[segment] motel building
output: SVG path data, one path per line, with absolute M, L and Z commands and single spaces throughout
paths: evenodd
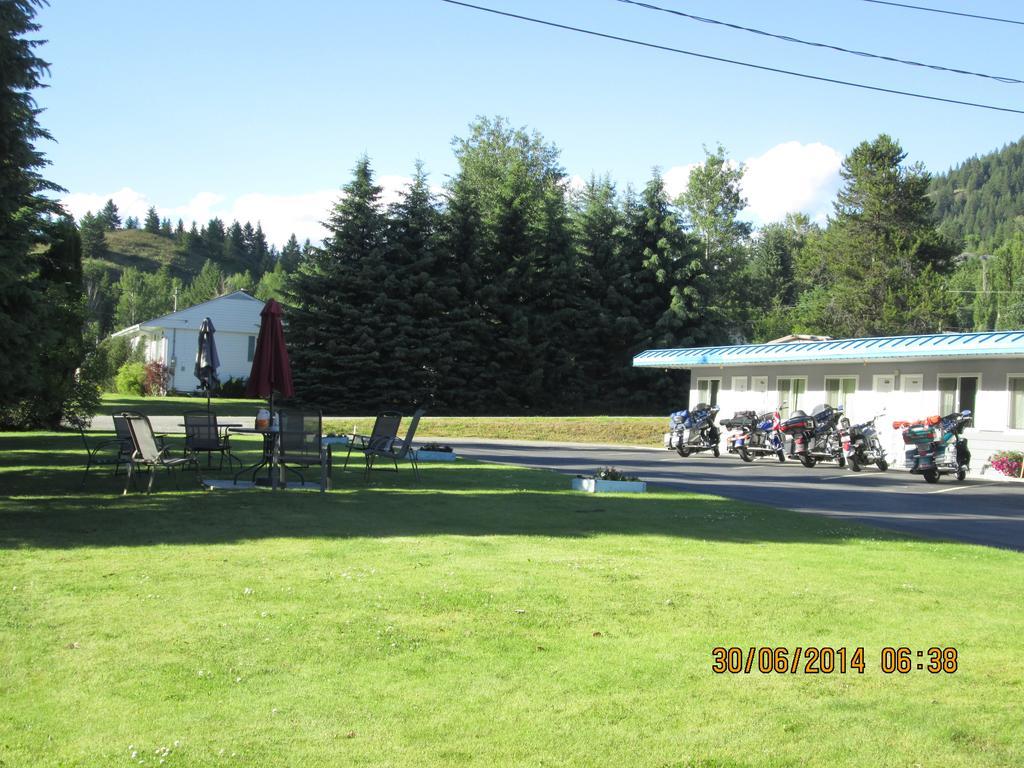
M 974 415 L 974 424 L 963 432 L 970 442 L 973 474 L 980 475 L 991 454 L 1001 450 L 1024 450 L 1024 330 L 843 339 L 807 336 L 788 336 L 769 343 L 711 347 L 647 350 L 634 357 L 633 366 L 640 368 L 685 369 L 691 371 L 689 404 L 703 402 L 720 406 L 719 420 L 742 410 L 769 411 L 784 403 L 783 418 L 799 408 L 809 414 L 817 404 L 842 405 L 851 423 L 857 424 L 884 413 L 876 423 L 892 467 L 902 469 L 905 448 L 900 431 L 892 429 L 893 420 L 915 420 L 969 408 Z

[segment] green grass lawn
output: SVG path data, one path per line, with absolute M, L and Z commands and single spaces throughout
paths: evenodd
M 208 406 L 204 395 L 187 396 L 145 397 L 106 392 L 102 397 L 102 402 L 99 413 L 105 415 L 116 414 L 126 410 L 139 411 L 149 416 L 182 416 L 186 410 L 204 409 Z M 211 409 L 220 418 L 242 418 L 254 419 L 258 409 L 267 405 L 266 400 L 256 399 L 231 399 L 211 398 Z
M 923 541 L 812 516 L 681 493 L 594 497 L 570 492 L 563 475 L 483 464 L 425 465 L 418 485 L 409 470 L 372 477 L 335 471 L 335 491 L 175 492 L 167 476 L 157 478 L 158 494 L 120 496 L 121 482 L 106 469 L 80 489 L 81 459 L 77 435 L 0 433 L 0 766 L 274 766 L 950 766 L 1024 765 L 1021 554 L 974 546 Z M 710 650 L 716 646 L 865 646 L 866 674 L 715 675 Z M 879 650 L 887 645 L 958 647 L 959 671 L 950 675 L 880 673 Z
M 618 416 L 562 417 L 473 417 L 433 416 L 429 414 L 423 418 L 417 434 L 427 439 L 470 438 L 525 440 L 632 445 L 660 445 L 668 417 L 624 417 Z M 325 430 L 348 434 L 355 425 L 357 433 L 368 433 L 373 423 L 372 417 L 338 417 L 325 419 Z

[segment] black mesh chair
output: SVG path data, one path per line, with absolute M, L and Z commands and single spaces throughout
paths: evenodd
M 392 444 L 397 438 L 398 431 L 402 418 L 402 414 L 396 411 L 384 411 L 377 415 L 370 435 L 351 434 L 349 442 L 349 446 L 343 468 L 347 468 L 349 460 L 353 450 L 365 453 L 368 449 L 381 450 L 389 450 Z
M 128 465 L 128 475 L 123 494 L 127 494 L 129 485 L 133 483 L 136 472 L 143 467 L 149 468 L 150 474 L 147 493 L 151 493 L 157 469 L 161 467 L 169 471 L 177 467 L 184 467 L 190 464 L 194 465 L 198 475 L 199 467 L 194 453 L 181 458 L 172 458 L 168 448 L 160 444 L 147 417 L 143 415 L 124 415 L 132 439 L 132 452 Z M 176 476 L 172 473 L 176 486 L 180 488 Z
M 420 420 L 427 410 L 420 408 L 413 415 L 404 438 L 395 438 L 386 444 L 381 444 L 376 447 L 370 446 L 364 452 L 366 462 L 364 477 L 368 477 L 370 471 L 382 469 L 374 466 L 377 461 L 382 459 L 393 463 L 393 469 L 387 469 L 383 471 L 398 471 L 398 461 L 407 460 L 412 464 L 415 479 L 419 481 L 418 466 L 415 450 L 411 447 Z
M 299 468 L 320 467 L 321 472 L 320 483 L 321 493 L 326 489 L 326 472 L 327 468 L 326 451 L 322 445 L 322 412 L 281 410 L 279 414 L 279 453 L 277 461 L 282 470 L 296 474 L 304 486 L 305 479 Z
M 206 452 L 208 457 L 208 466 L 212 466 L 212 453 L 220 453 L 219 469 L 222 469 L 225 456 L 230 460 L 237 461 L 242 466 L 241 461 L 231 453 L 229 434 L 222 434 L 218 425 L 216 414 L 203 410 L 186 411 L 184 415 L 185 435 L 185 454 Z
M 84 424 L 78 423 L 78 429 L 87 453 L 85 472 L 82 477 L 81 487 L 84 487 L 90 468 L 94 466 L 114 466 L 113 474 L 116 475 L 120 466 L 128 464 L 130 453 L 130 437 L 128 448 L 123 441 L 115 437 L 91 442 L 85 431 Z M 116 425 L 118 417 L 115 417 Z

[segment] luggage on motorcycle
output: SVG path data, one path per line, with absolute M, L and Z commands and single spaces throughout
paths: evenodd
M 933 427 L 923 424 L 917 424 L 906 427 L 903 432 L 903 439 L 906 444 L 910 444 L 921 445 L 933 442 L 935 438 L 935 431 Z
M 752 428 L 758 423 L 755 411 L 737 411 L 732 418 L 720 420 L 721 425 L 729 429 Z
M 797 410 L 792 413 L 790 417 L 782 422 L 780 429 L 783 432 L 805 431 L 812 428 L 814 420 L 809 417 L 801 410 Z

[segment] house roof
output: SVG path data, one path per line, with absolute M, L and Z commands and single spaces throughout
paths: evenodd
M 953 333 L 844 339 L 825 341 L 796 342 L 648 350 L 634 356 L 633 367 L 684 368 L 717 367 L 758 364 L 861 362 L 892 360 L 935 360 L 977 357 L 1024 357 L 1024 330 L 968 333 Z
M 217 331 L 251 332 L 253 327 L 259 328 L 259 313 L 265 304 L 241 289 L 209 300 L 117 331 L 113 336 L 133 335 L 140 332 L 153 331 L 164 329 L 188 329 L 197 331 L 203 319 L 208 315 L 212 318 Z

